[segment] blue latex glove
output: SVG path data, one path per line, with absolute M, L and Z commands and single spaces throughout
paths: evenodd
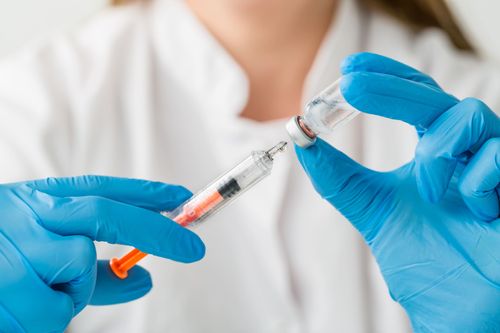
M 4 185 L 0 186 L 0 332 L 62 332 L 73 317 L 88 304 L 112 304 L 130 301 L 146 294 L 152 288 L 149 272 L 138 266 L 132 269 L 128 278 L 124 280 L 117 279 L 110 270 L 107 261 L 97 261 L 93 240 L 134 246 L 145 252 L 182 262 L 191 262 L 201 259 L 204 254 L 204 246 L 198 236 L 154 211 L 173 209 L 192 194 L 180 186 L 139 180 L 92 176 L 71 178 L 49 179 Z
M 391 172 L 377 172 L 364 167 L 321 140 L 308 149 L 296 148 L 298 158 L 319 194 L 337 208 L 361 233 L 375 256 L 393 298 L 404 307 L 416 332 L 500 332 L 500 231 L 499 206 L 500 156 L 500 120 L 486 105 L 475 99 L 459 100 L 441 90 L 431 78 L 405 65 L 378 55 L 363 53 L 347 57 L 342 68 L 345 77 L 341 83 L 342 93 L 348 102 L 363 112 L 401 120 L 416 126 L 421 136 L 413 161 Z

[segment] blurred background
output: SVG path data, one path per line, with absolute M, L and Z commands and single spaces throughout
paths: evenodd
M 0 57 L 4 56 L 30 41 L 42 38 L 62 29 L 67 31 L 75 28 L 80 23 L 87 19 L 94 13 L 107 5 L 107 0 L 6 0 L 0 0 Z M 479 51 L 486 57 L 500 61 L 500 45 L 497 34 L 500 29 L 500 21 L 497 16 L 500 11 L 500 1 L 488 0 L 448 0 L 449 5 L 464 28 L 467 35 Z
M 20 47 L 24 44 L 37 39 L 43 38 L 53 33 L 62 30 L 71 30 L 87 19 L 94 13 L 107 5 L 107 0 L 11 0 L 0 0 L 0 57 L 4 56 Z

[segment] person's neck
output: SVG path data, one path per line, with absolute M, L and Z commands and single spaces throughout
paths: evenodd
M 241 116 L 261 121 L 283 118 L 299 112 L 303 85 L 322 40 L 330 24 L 337 5 L 338 0 L 304 0 L 300 1 L 280 0 L 186 0 L 191 9 L 247 73 L 250 81 L 250 95 L 248 104 Z

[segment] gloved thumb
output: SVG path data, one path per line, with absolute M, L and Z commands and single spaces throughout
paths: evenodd
M 314 145 L 305 149 L 296 146 L 296 153 L 301 164 L 317 192 L 341 212 L 364 236 L 368 241 L 372 232 L 378 227 L 369 214 L 374 211 L 373 206 L 379 202 L 379 197 L 385 189 L 384 174 L 366 168 L 319 138 Z
M 134 266 L 130 271 L 129 269 L 127 279 L 120 279 L 113 273 L 109 267 L 109 261 L 103 260 L 99 260 L 98 263 L 97 276 L 97 280 L 94 292 L 90 302 L 91 305 L 108 305 L 128 302 L 139 298 L 147 294 L 152 289 L 152 282 L 149 272 L 139 266 Z

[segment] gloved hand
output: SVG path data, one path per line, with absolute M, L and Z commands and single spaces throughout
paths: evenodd
M 132 245 L 145 252 L 182 262 L 191 262 L 201 259 L 204 254 L 204 246 L 198 236 L 154 211 L 173 209 L 191 195 L 189 191 L 179 186 L 139 180 L 94 176 L 72 178 L 48 179 L 10 184 L 0 185 L 0 332 L 62 332 L 73 317 L 88 304 L 111 304 L 125 302 L 141 297 L 151 289 L 151 281 L 148 271 L 135 266 L 126 280 L 117 279 L 108 267 L 108 261 L 97 261 L 93 240 Z
M 337 208 L 362 234 L 375 257 L 393 298 L 404 307 L 416 332 L 500 332 L 500 229 L 499 208 L 500 154 L 500 119 L 486 105 L 475 99 L 459 100 L 440 89 L 433 79 L 405 65 L 384 57 L 365 53 L 349 56 L 342 65 L 344 75 L 340 90 L 348 102 L 362 112 L 405 121 L 417 127 L 420 137 L 413 161 L 391 172 L 378 172 L 367 169 L 321 140 L 308 149 L 295 148 L 298 158 L 319 194 Z

